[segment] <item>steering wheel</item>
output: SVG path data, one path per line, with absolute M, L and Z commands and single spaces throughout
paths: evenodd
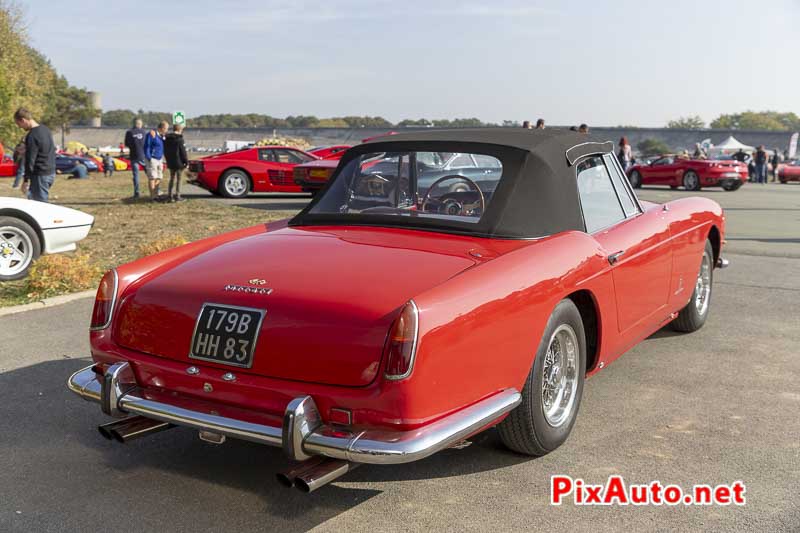
M 435 212 L 448 215 L 459 216 L 471 216 L 477 208 L 482 214 L 485 209 L 485 199 L 482 191 L 474 181 L 464 176 L 455 174 L 442 177 L 434 182 L 429 188 L 422 201 L 421 212 L 427 212 L 429 204 L 436 203 Z M 432 198 L 431 195 L 438 185 L 446 180 L 460 180 L 466 183 L 469 188 L 477 192 L 477 200 L 470 203 L 464 202 L 462 197 L 466 191 L 456 191 L 452 190 L 444 194 L 438 198 Z

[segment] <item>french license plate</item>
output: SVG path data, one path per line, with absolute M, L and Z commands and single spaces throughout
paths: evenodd
M 204 303 L 196 323 L 189 355 L 190 358 L 206 360 L 239 367 L 250 368 L 253 363 L 253 356 L 258 335 L 265 312 L 263 310 L 218 304 Z

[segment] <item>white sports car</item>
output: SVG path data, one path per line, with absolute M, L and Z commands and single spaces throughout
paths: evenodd
M 76 249 L 76 242 L 86 238 L 94 222 L 94 217 L 83 212 L 61 206 L 18 198 L 0 197 L 0 281 L 16 280 L 25 277 L 32 262 L 42 254 L 47 254 L 71 251 Z

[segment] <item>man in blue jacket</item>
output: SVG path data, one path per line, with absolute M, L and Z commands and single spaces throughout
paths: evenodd
M 139 187 L 139 165 L 145 166 L 144 147 L 144 143 L 147 132 L 142 127 L 142 120 L 138 118 L 134 120 L 132 128 L 126 132 L 124 144 L 128 148 L 133 180 L 134 193 L 133 196 L 134 199 L 139 198 L 140 194 Z
M 160 183 L 163 177 L 164 137 L 168 129 L 168 123 L 165 121 L 161 121 L 156 130 L 152 130 L 145 136 L 144 151 L 146 166 L 146 170 L 151 200 L 156 201 L 160 201 Z

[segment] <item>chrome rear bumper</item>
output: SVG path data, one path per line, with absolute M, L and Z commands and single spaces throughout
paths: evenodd
M 323 424 L 313 398 L 306 396 L 296 398 L 288 404 L 281 423 L 269 424 L 271 416 L 241 409 L 226 408 L 226 416 L 218 414 L 212 404 L 170 394 L 154 394 L 137 386 L 129 363 L 116 363 L 100 377 L 91 366 L 78 371 L 68 379 L 68 389 L 87 400 L 101 404 L 103 412 L 116 416 L 140 415 L 152 419 L 224 435 L 230 437 L 283 448 L 291 459 L 301 461 L 317 455 L 359 463 L 386 464 L 406 463 L 422 459 L 463 440 L 510 411 L 520 403 L 521 395 L 516 389 L 510 388 L 418 429 L 403 431 L 368 429 L 358 431 Z M 235 416 L 237 410 L 242 416 Z

